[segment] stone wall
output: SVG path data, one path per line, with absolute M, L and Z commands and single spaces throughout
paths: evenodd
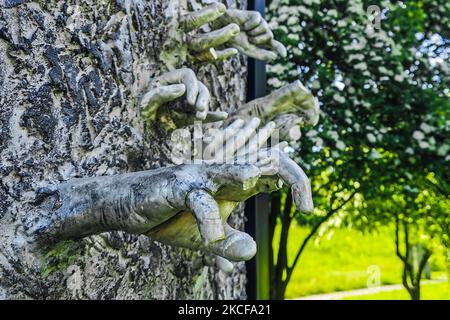
M 148 127 L 141 119 L 137 101 L 145 89 L 144 82 L 172 67 L 190 66 L 208 87 L 213 97 L 211 108 L 231 111 L 245 100 L 246 84 L 246 59 L 240 55 L 224 62 L 202 65 L 182 53 L 176 56 L 171 48 L 174 20 L 168 15 L 175 0 L 69 1 L 0 1 L 0 298 L 68 299 L 223 299 L 245 299 L 245 264 L 239 263 L 232 275 L 226 276 L 211 265 L 211 258 L 188 250 L 170 248 L 145 237 L 116 232 L 90 237 L 78 242 L 64 242 L 45 252 L 33 252 L 24 235 L 23 221 L 38 214 L 37 205 L 47 186 L 76 177 L 107 175 L 154 168 L 168 164 L 167 132 L 161 123 Z M 244 227 L 241 207 L 232 217 L 235 226 Z M 228 6 L 245 7 L 245 1 L 228 0 Z

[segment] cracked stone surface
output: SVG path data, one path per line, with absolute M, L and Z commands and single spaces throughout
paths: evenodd
M 175 68 L 188 67 L 195 71 L 199 80 L 206 84 L 211 94 L 210 110 L 231 112 L 245 101 L 246 60 L 240 55 L 211 65 L 191 64 L 181 52 L 178 56 L 169 50 L 169 38 L 173 35 L 171 10 L 174 0 L 125 0 L 100 3 L 92 0 L 76 1 L 15 1 L 0 2 L 0 298 L 107 299 L 188 299 L 192 298 L 245 299 L 245 265 L 239 262 L 231 275 L 225 275 L 216 268 L 208 255 L 165 246 L 146 237 L 120 232 L 111 232 L 89 237 L 77 242 L 67 241 L 58 244 L 42 254 L 31 250 L 23 234 L 23 222 L 41 214 L 37 205 L 50 191 L 44 187 L 77 177 L 109 175 L 158 168 L 168 163 L 168 145 L 167 128 L 175 127 L 170 110 L 159 121 L 149 126 L 139 115 L 138 97 L 145 89 L 143 83 Z M 231 224 L 238 229 L 243 227 L 243 213 L 241 204 L 232 215 Z M 245 1 L 227 0 L 230 7 L 245 8 Z M 173 104 L 175 111 L 186 107 L 183 102 Z

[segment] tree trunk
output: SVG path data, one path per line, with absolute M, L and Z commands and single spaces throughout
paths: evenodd
M 270 243 L 269 250 L 269 259 L 270 291 L 270 295 L 271 299 L 274 299 L 276 295 L 276 272 L 275 274 L 276 266 L 274 263 L 274 250 L 273 245 L 274 235 L 278 217 L 280 217 L 281 211 L 281 193 L 282 192 L 278 191 L 273 193 L 272 192 L 270 204 L 269 225 L 269 239 Z
M 206 264 L 211 258 L 192 251 L 168 247 L 142 236 L 113 232 L 87 238 L 81 241 L 61 243 L 44 254 L 31 248 L 24 235 L 23 220 L 33 215 L 40 190 L 46 191 L 44 186 L 77 177 L 107 175 L 154 168 L 168 164 L 168 136 L 161 123 L 147 128 L 140 116 L 137 103 L 140 81 L 166 71 L 168 67 L 190 66 L 208 87 L 213 97 L 211 108 L 229 111 L 245 101 L 246 83 L 246 61 L 241 55 L 225 62 L 205 65 L 196 64 L 182 55 L 166 54 L 171 18 L 166 15 L 171 0 L 75 1 L 0 1 L 0 260 L 0 298 L 67 299 L 189 299 L 193 298 L 216 299 L 245 299 L 245 263 L 238 263 L 232 275 L 227 276 Z M 243 228 L 243 213 L 241 205 L 232 217 L 235 227 Z M 229 6 L 245 7 L 246 1 L 227 0 Z
M 287 284 L 284 280 L 284 276 L 288 265 L 287 251 L 288 245 L 288 239 L 289 231 L 292 220 L 290 215 L 292 210 L 293 200 L 291 193 L 287 193 L 286 199 L 283 212 L 281 216 L 281 227 L 279 245 L 276 268 L 275 281 L 274 285 L 275 289 L 274 296 L 273 298 L 277 300 L 283 300 L 285 295 Z
M 411 300 L 420 300 L 420 283 L 418 284 L 416 284 L 409 293 L 410 293 Z

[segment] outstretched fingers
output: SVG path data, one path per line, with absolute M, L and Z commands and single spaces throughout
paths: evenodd
M 223 158 L 228 159 L 234 156 L 238 150 L 245 146 L 249 139 L 256 134 L 257 129 L 262 121 L 258 118 L 254 118 L 249 121 L 246 125 L 235 134 L 235 136 L 227 136 L 228 139 L 225 143 L 225 148 L 223 149 L 223 153 L 219 151 L 217 155 L 220 160 L 220 157 L 225 157 Z
M 224 143 L 230 137 L 234 137 L 239 130 L 245 125 L 245 121 L 241 119 L 237 119 L 223 131 L 217 132 L 212 139 L 204 149 L 204 156 L 208 159 L 214 159 L 218 161 L 223 160 L 223 148 Z
M 282 152 L 275 150 L 269 150 L 277 157 L 278 165 L 278 174 L 284 182 L 288 184 L 291 188 L 292 195 L 295 203 L 297 207 L 297 209 L 305 213 L 310 213 L 314 210 L 314 206 L 312 196 L 311 185 L 309 179 L 303 169 L 286 154 Z
M 233 270 L 234 268 L 234 264 L 230 261 L 220 256 L 216 256 L 215 261 L 216 266 L 223 272 L 226 274 L 230 274 Z
M 265 126 L 258 130 L 258 131 L 255 135 L 250 138 L 246 146 L 238 151 L 237 154 L 240 155 L 247 153 L 254 153 L 265 145 L 267 144 L 267 142 L 272 135 L 276 127 L 275 123 L 271 121 L 265 125 Z
M 152 86 L 155 87 L 173 84 L 184 84 L 186 87 L 186 97 L 187 101 L 190 105 L 195 106 L 198 94 L 198 83 L 197 78 L 194 71 L 188 68 L 183 68 L 181 69 L 177 69 L 166 73 L 157 78 L 152 81 Z

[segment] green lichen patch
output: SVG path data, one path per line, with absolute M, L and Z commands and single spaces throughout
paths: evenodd
M 70 265 L 74 264 L 80 255 L 82 255 L 84 247 L 83 242 L 67 241 L 63 241 L 48 249 L 45 254 L 45 262 L 41 272 L 43 277 L 47 277 L 51 274 L 55 272 L 67 269 Z

